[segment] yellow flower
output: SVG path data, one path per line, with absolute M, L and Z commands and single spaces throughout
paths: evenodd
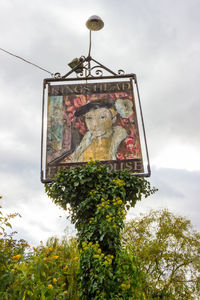
M 73 261 L 74 259 L 74 261 L 78 261 L 79 258 L 78 257 L 74 257 Z
M 97 253 L 97 255 L 94 255 L 93 257 L 98 259 L 100 257 Z
M 53 250 L 54 249 L 50 247 L 49 250 L 50 251 L 52 252 Z
M 15 212 L 14 214 L 10 214 L 9 217 L 13 218 L 17 216 L 17 214 Z
M 53 260 L 54 258 L 55 260 L 59 258 L 59 256 L 53 256 Z
M 55 278 L 53 278 L 53 283 L 56 283 L 57 281 L 57 279 Z
M 52 289 L 53 288 L 52 284 L 49 284 L 48 287 L 48 289 Z
M 18 280 L 15 280 L 13 284 L 14 284 L 14 285 L 18 283 Z
M 42 259 L 45 261 L 50 260 L 48 259 L 50 258 L 46 257 Z
M 17 260 L 21 258 L 21 254 L 17 254 L 19 255 L 13 256 L 13 259 Z
M 69 267 L 66 265 L 63 269 L 67 271 Z
M 125 185 L 125 181 L 120 179 L 114 179 L 113 181 L 116 185 L 120 186 L 124 186 Z
M 90 224 L 94 221 L 94 217 L 90 218 L 89 224 L 90 222 Z
M 91 158 L 90 157 L 90 161 L 88 162 L 89 166 L 91 163 L 91 165 L 95 165 L 96 163 L 96 161 Z
M 86 242 L 82 242 L 82 247 L 83 247 L 87 246 L 87 240 Z
M 65 289 L 64 294 L 67 294 L 67 291 Z

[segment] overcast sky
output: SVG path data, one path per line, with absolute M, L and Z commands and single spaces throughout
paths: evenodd
M 199 16 L 200 0 L 167 0 L 163 1 L 153 0 L 84 0 L 56 0 L 31 1 L 19 0 L 0 0 L 0 47 L 35 63 L 53 73 L 58 72 L 64 75 L 70 69 L 67 65 L 73 58 L 88 54 L 88 41 L 89 31 L 84 24 L 91 15 L 99 15 L 106 24 L 101 31 L 93 33 L 91 56 L 113 70 L 124 69 L 126 73 L 136 73 L 138 78 L 152 169 L 151 183 L 159 189 L 157 194 L 138 203 L 128 216 L 132 217 L 153 208 L 166 208 L 191 220 L 196 229 L 200 229 L 200 219 L 198 215 L 200 187 L 200 157 L 199 153 L 200 141 L 199 127 L 200 119 L 199 79 L 200 75 L 200 20 Z M 40 152 L 42 81 L 50 75 L 5 53 L 0 50 L 0 193 L 3 197 L 1 204 L 6 212 L 19 212 L 23 217 L 13 222 L 13 228 L 19 232 L 19 236 L 34 244 L 53 235 L 63 236 L 65 227 L 68 235 L 74 229 L 65 218 L 65 213 L 53 204 L 51 200 L 45 195 L 44 188 L 40 181 Z

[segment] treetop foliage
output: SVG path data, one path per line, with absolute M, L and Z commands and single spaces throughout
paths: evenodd
M 161 299 L 179 300 L 184 299 L 198 299 L 200 292 L 200 246 L 199 242 L 200 238 L 200 234 L 193 229 L 190 221 L 183 217 L 177 216 L 165 209 L 161 210 L 151 211 L 147 214 L 133 219 L 127 223 L 123 232 L 122 237 L 124 245 L 133 253 L 138 257 L 138 266 L 146 275 L 144 287 L 146 294 L 150 294 L 152 298 Z

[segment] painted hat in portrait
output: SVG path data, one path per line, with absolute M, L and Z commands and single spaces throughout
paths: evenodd
M 77 109 L 74 115 L 77 117 L 83 116 L 88 112 L 92 110 L 93 110 L 101 108 L 108 108 L 106 109 L 114 108 L 114 104 L 113 100 L 109 99 L 100 99 L 92 101 L 91 101 L 86 104 L 82 106 Z

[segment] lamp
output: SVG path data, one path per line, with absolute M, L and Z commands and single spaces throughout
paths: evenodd
M 86 25 L 88 29 L 92 31 L 96 31 L 100 30 L 104 27 L 104 23 L 102 19 L 98 16 L 96 15 L 91 16 L 88 20 L 87 19 Z

